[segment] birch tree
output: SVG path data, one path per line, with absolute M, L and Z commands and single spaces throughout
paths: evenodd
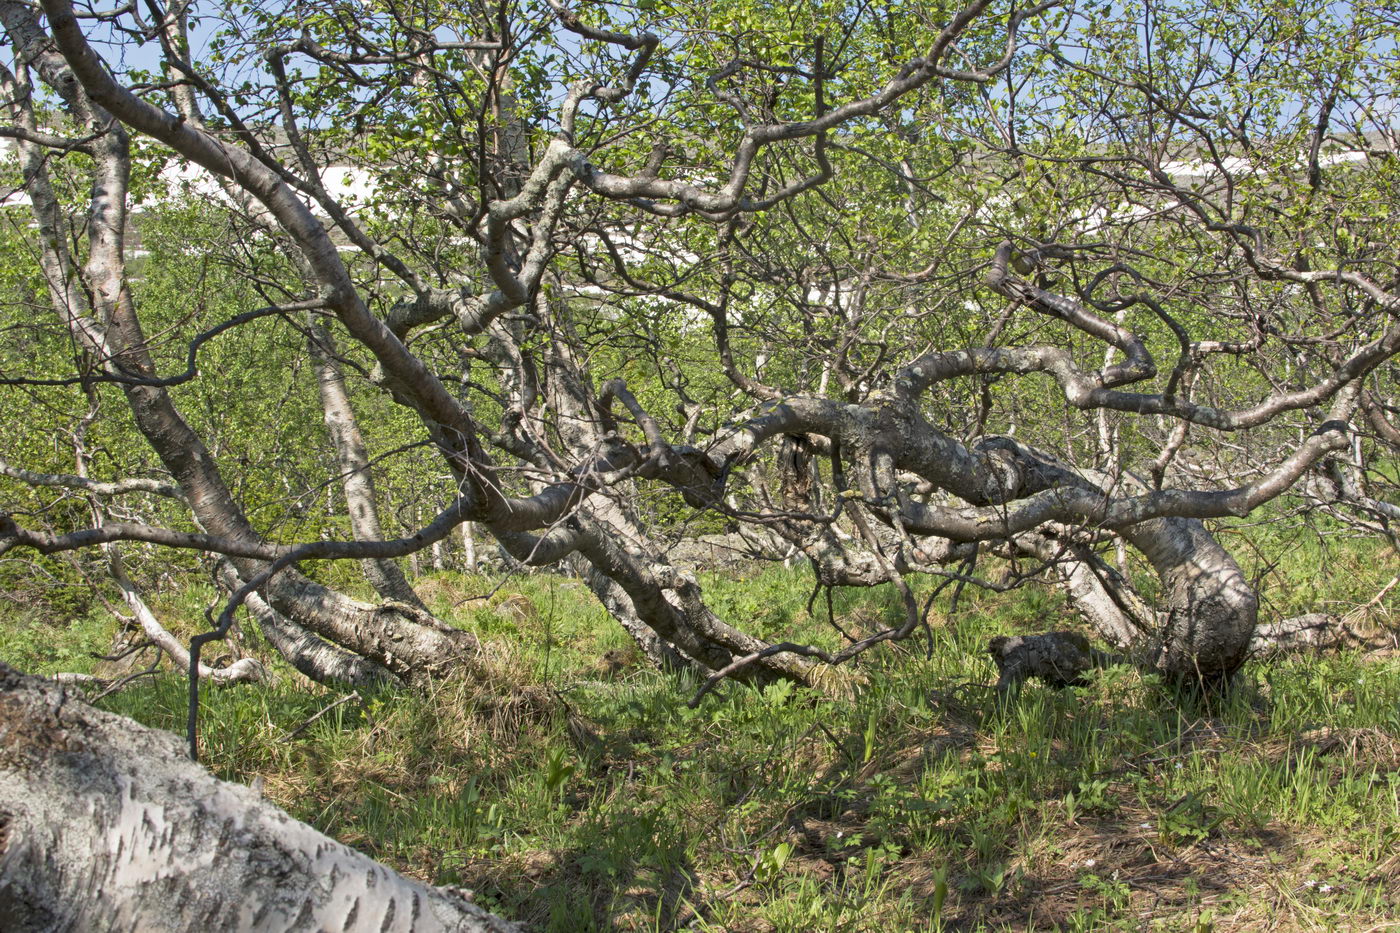
M 1395 16 L 1376 4 L 1299 6 L 1289 18 L 1250 2 L 1223 6 L 1204 19 L 1171 4 L 1083 5 L 816 4 L 782 12 L 748 2 L 545 5 L 398 4 L 124 8 L 98 16 L 65 0 L 0 4 L 16 56 L 8 98 L 55 311 L 97 366 L 87 378 L 114 383 L 200 526 L 198 533 L 143 522 L 51 531 L 0 517 L 0 550 L 56 551 L 134 540 L 226 556 L 249 594 L 322 638 L 407 680 L 459 671 L 479 649 L 408 602 L 360 605 L 312 582 L 293 565 L 320 559 L 384 560 L 428 546 L 470 521 L 521 564 L 572 566 L 653 661 L 744 681 L 823 683 L 834 665 L 920 630 L 930 608 L 916 577 L 1002 587 L 976 568 L 986 553 L 1012 562 L 1011 579 L 1055 578 L 1111 649 L 1174 678 L 1219 685 L 1255 650 L 1258 593 L 1208 523 L 1248 514 L 1321 476 L 1365 472 L 1358 451 L 1394 442 L 1394 357 L 1400 346 L 1393 252 L 1395 133 L 1391 99 Z M 425 527 L 386 541 L 360 523 L 352 540 L 270 542 L 247 520 L 218 463 L 180 416 L 150 355 L 123 243 L 132 138 L 219 185 L 225 205 L 290 257 L 278 301 L 219 324 L 236 332 L 273 316 L 306 315 L 406 413 L 450 473 L 449 506 Z M 680 508 L 806 558 L 820 587 L 894 586 L 904 621 L 833 648 L 763 641 L 712 610 L 697 579 L 667 558 L 671 533 L 639 504 L 656 490 Z M 1075 637 L 997 643 L 1005 681 L 1036 672 L 1067 680 L 1097 656 Z M 44 185 L 49 162 L 82 156 L 93 164 L 92 195 L 76 256 Z M 95 43 L 141 39 L 160 48 L 162 81 L 143 80 Z M 40 84 L 65 105 L 63 128 L 41 126 L 28 104 Z M 1157 579 L 1147 593 L 1107 553 L 1140 554 Z M 221 23 L 196 55 L 187 23 L 202 14 Z M 335 180 L 351 168 L 373 183 L 349 194 Z M 1326 496 L 1382 502 L 1354 483 Z

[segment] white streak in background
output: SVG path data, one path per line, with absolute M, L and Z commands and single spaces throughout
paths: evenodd
M 1277 165 L 1253 162 L 1245 157 L 1232 156 L 1221 160 L 1219 164 L 1205 160 L 1176 160 L 1162 163 L 1160 169 L 1177 184 L 1193 181 L 1205 182 L 1220 179 L 1223 171 L 1235 176 L 1254 174 L 1272 175 L 1280 171 Z M 1099 205 L 1077 216 L 1072 214 L 1064 219 L 1065 227 L 1076 230 L 1079 237 L 1086 237 L 1125 221 L 1153 216 L 1176 208 L 1169 204 L 1155 205 L 1125 202 L 1115 206 Z M 1370 157 L 1366 150 L 1346 148 L 1324 152 L 1319 155 L 1319 165 L 1325 168 L 1341 164 L 1361 162 Z M 979 210 L 980 216 L 1004 219 L 1005 212 L 1012 208 L 1012 201 L 1005 193 L 997 192 L 986 199 Z M 1292 169 L 1301 174 L 1307 170 L 1305 155 L 1299 152 Z
M 1232 175 L 1242 174 L 1252 171 L 1274 172 L 1276 167 L 1269 165 L 1256 167 L 1248 158 L 1233 156 L 1222 159 L 1219 164 L 1203 160 L 1166 162 L 1161 165 L 1162 171 L 1174 178 L 1211 178 L 1219 175 L 1222 169 Z M 1318 161 L 1322 167 L 1365 160 L 1368 154 L 1362 149 L 1336 149 L 1320 154 Z M 1306 161 L 1301 151 L 1296 161 L 1296 167 L 1300 172 L 1306 168 Z
M 1243 173 L 1252 167 L 1251 162 L 1243 157 L 1226 157 L 1218 165 L 1212 162 L 1200 161 L 1173 161 L 1162 163 L 1160 167 L 1163 172 L 1174 178 L 1198 178 L 1209 177 L 1219 174 L 1222 169 L 1232 175 Z
M 230 199 L 208 171 L 190 163 L 171 160 L 160 170 L 159 177 L 166 191 L 166 196 L 153 199 L 162 207 L 174 199 L 190 196 L 230 203 Z M 370 171 L 359 167 L 335 165 L 321 171 L 323 183 L 331 198 L 339 203 L 352 215 L 375 198 L 379 192 L 378 181 Z M 27 193 L 17 184 L 15 188 L 0 187 L 0 207 L 28 207 L 32 203 Z M 0 163 L 8 163 L 16 156 L 17 140 L 0 137 Z M 302 200 L 320 217 L 327 215 L 309 196 L 301 195 Z M 131 205 L 132 213 L 139 213 L 148 208 L 147 203 L 136 202 Z M 63 129 L 44 127 L 43 132 L 62 137 Z
M 349 166 L 331 166 L 321 172 L 324 186 L 331 199 L 339 203 L 352 215 L 378 194 L 379 186 L 373 174 L 366 169 Z M 202 167 L 186 162 L 174 162 L 160 170 L 159 176 L 170 195 L 216 199 L 229 204 L 229 198 L 211 174 Z M 307 195 L 298 194 L 317 216 L 326 217 L 324 210 Z M 135 211 L 140 211 L 140 205 L 135 205 Z
M 7 186 L 0 185 L 0 208 L 9 207 L 30 207 L 32 203 L 28 194 L 17 181 L 14 189 Z M 12 162 L 16 160 L 17 141 L 8 137 L 0 137 L 0 162 L 7 168 L 11 167 Z
M 619 257 L 630 264 L 634 265 L 658 259 L 673 262 L 692 264 L 700 261 L 699 255 L 685 250 L 672 250 L 660 253 L 656 249 L 648 250 L 644 241 L 622 230 L 611 230 L 608 238 Z M 600 236 L 590 233 L 579 237 L 578 242 L 586 251 L 601 257 L 606 255 L 606 249 Z
M 322 181 L 331 198 L 342 205 L 353 217 L 381 193 L 376 175 L 364 168 L 335 164 L 322 171 Z M 230 203 L 230 199 L 208 171 L 190 163 L 171 161 L 158 172 L 167 194 L 152 200 L 162 206 L 180 198 L 193 197 Z M 1235 176 L 1253 171 L 1275 171 L 1275 166 L 1256 166 L 1245 157 L 1231 156 L 1217 164 L 1203 160 L 1176 160 L 1163 163 L 1160 169 L 1177 181 L 1192 179 L 1209 180 L 1219 177 L 1222 169 Z M 1102 205 L 1067 223 L 1080 229 L 1080 235 L 1089 235 L 1111 224 L 1161 211 L 1143 204 L 1123 204 L 1112 210 Z M 660 259 L 674 263 L 694 264 L 701 258 L 687 251 L 675 251 L 661 256 L 624 231 L 616 231 L 611 238 L 620 259 L 632 265 Z M 1365 161 L 1369 156 L 1365 150 L 1336 148 L 1319 156 L 1322 167 Z M 28 194 L 21 188 L 0 188 L 0 208 L 26 208 L 32 205 Z M 999 192 L 986 199 L 981 208 L 982 216 L 994 216 L 1011 206 L 1009 197 Z M 808 304 L 828 306 L 834 297 L 828 285 L 812 286 L 806 297 Z M 14 156 L 16 141 L 5 137 L 0 140 L 0 160 L 8 161 Z M 591 252 L 603 253 L 602 241 L 595 235 L 586 235 L 580 243 Z M 299 196 L 319 218 L 327 216 L 324 210 L 307 195 Z M 150 202 L 131 204 L 132 213 L 142 213 Z M 697 322 L 709 318 L 688 308 L 686 317 L 695 317 Z M 604 290 L 583 286 L 581 293 L 602 295 Z M 1302 172 L 1307 166 L 1300 152 L 1296 168 Z M 341 245 L 340 251 L 357 252 L 357 247 Z M 62 135 L 59 129 L 45 129 L 54 135 Z

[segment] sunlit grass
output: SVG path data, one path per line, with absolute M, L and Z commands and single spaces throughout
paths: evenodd
M 935 613 L 932 633 L 860 659 L 867 684 L 855 697 L 830 697 L 780 684 L 757 690 L 726 684 L 690 710 L 697 683 L 651 672 L 579 582 L 544 574 L 509 580 L 443 575 L 424 582 L 423 593 L 442 616 L 478 633 L 499 658 L 499 675 L 483 682 L 449 681 L 426 693 L 367 693 L 297 730 L 343 695 L 311 686 L 280 664 L 273 684 L 208 691 L 200 717 L 208 765 L 222 777 L 252 781 L 290 812 L 397 868 L 436 883 L 464 885 L 491 908 L 550 930 L 1253 929 L 1365 928 L 1400 916 L 1400 663 L 1382 654 L 1346 654 L 1252 665 L 1218 698 L 1182 692 L 1125 666 L 1098 671 L 1087 686 L 1059 691 L 1032 684 L 1008 700 L 986 687 L 996 678 L 983 647 L 993 634 L 1075 624 L 1053 591 L 965 595 L 951 619 Z M 809 575 L 777 568 L 742 579 L 705 580 L 713 606 L 766 637 L 835 638 L 819 598 L 808 615 Z M 182 728 L 186 693 L 180 677 L 167 674 L 103 701 L 108 708 L 164 728 Z M 897 617 L 887 593 L 844 592 L 833 603 L 843 627 L 868 631 Z M 196 613 L 210 593 L 168 598 L 164 611 Z

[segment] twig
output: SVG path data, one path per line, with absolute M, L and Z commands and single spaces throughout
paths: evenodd
M 278 741 L 285 742 L 290 740 L 300 734 L 329 712 L 349 701 L 361 699 L 359 692 L 354 691 L 322 709 L 307 719 L 295 728 L 281 736 Z
M 90 702 L 94 703 L 123 689 L 135 681 L 143 677 L 154 676 L 159 672 L 159 666 L 162 655 L 158 653 L 149 666 L 142 670 L 125 676 L 111 683 L 91 698 Z

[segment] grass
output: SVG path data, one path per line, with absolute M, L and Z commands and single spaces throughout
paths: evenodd
M 826 697 L 780 684 L 758 691 L 727 684 L 689 710 L 696 684 L 644 669 L 622 633 L 577 582 L 544 574 L 513 580 L 483 601 L 497 581 L 442 575 L 423 581 L 422 593 L 443 616 L 478 633 L 500 656 L 501 677 L 491 683 L 445 682 L 430 692 L 368 695 L 339 705 L 297 733 L 306 720 L 341 699 L 276 664 L 273 684 L 211 691 L 202 710 L 203 735 L 209 767 L 228 779 L 263 779 L 265 793 L 293 814 L 409 875 L 472 889 L 480 903 L 545 930 L 1304 930 L 1400 928 L 1400 661 L 1381 651 L 1252 664 L 1224 697 L 1192 696 L 1123 666 L 1100 671 L 1086 686 L 1057 691 L 1032 684 L 1005 701 L 986 687 L 996 678 L 982 646 L 995 634 L 1043 628 L 1066 609 L 1052 591 L 965 595 L 955 618 L 936 620 L 929 639 L 870 653 L 859 662 L 867 683 L 854 697 Z M 831 638 L 822 600 L 815 620 L 806 611 L 810 577 L 780 568 L 705 583 L 716 609 L 764 637 Z M 159 728 L 181 729 L 186 687 L 177 675 L 141 682 L 103 704 Z M 838 593 L 834 607 L 845 628 L 870 631 L 899 612 L 887 593 Z M 11 642 L 6 624 L 5 660 L 43 670 L 74 658 L 41 658 L 42 631 Z M 211 593 L 191 591 L 166 598 L 162 615 L 197 621 Z M 1385 574 L 1385 560 L 1357 560 L 1336 585 L 1363 589 L 1357 573 Z M 1315 600 L 1352 599 L 1314 580 Z M 1372 608 L 1373 622 L 1389 620 L 1392 598 Z M 1275 597 L 1290 606 L 1303 600 L 1291 590 Z M 91 619 L 77 633 L 93 643 Z

